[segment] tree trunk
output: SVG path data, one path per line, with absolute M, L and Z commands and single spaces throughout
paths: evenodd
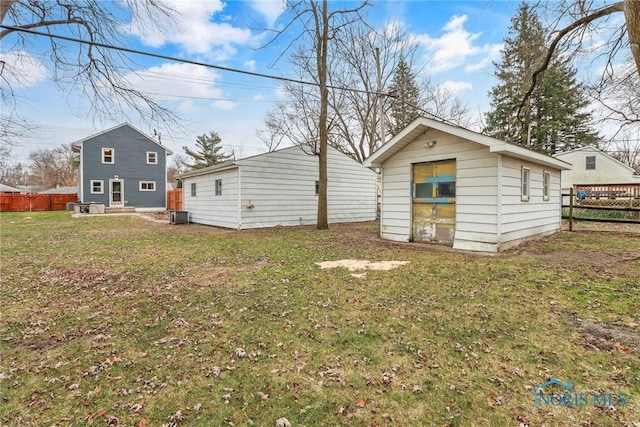
M 323 0 L 321 16 L 316 18 L 316 24 L 318 39 L 317 59 L 321 97 L 320 101 L 319 130 L 320 147 L 319 154 L 319 191 L 318 198 L 317 229 L 320 230 L 328 229 L 327 176 L 327 165 L 328 135 L 327 126 L 328 104 L 327 71 L 328 41 L 328 33 L 329 29 L 328 16 L 328 0 Z
M 8 12 L 16 1 L 17 0 L 1 0 L 0 3 L 0 23 L 4 22 L 5 17 Z
M 640 77 L 640 1 L 636 0 L 625 0 L 624 5 L 624 11 L 628 36 L 631 50 L 636 65 L 637 71 Z

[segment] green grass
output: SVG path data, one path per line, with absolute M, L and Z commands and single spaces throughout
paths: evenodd
M 71 218 L 68 213 L 1 214 L 1 225 L 0 418 L 3 425 L 16 426 L 105 424 L 116 417 L 120 426 L 168 424 L 214 426 L 273 425 L 284 416 L 295 426 L 372 425 L 414 426 L 421 425 L 481 426 L 530 424 L 618 426 L 640 421 L 640 239 L 637 235 L 593 232 L 561 233 L 494 257 L 440 250 L 421 245 L 394 244 L 377 239 L 377 223 L 337 225 L 325 232 L 306 227 L 230 232 L 209 227 L 156 224 L 134 216 Z M 605 391 L 627 395 L 628 404 L 615 410 L 594 406 L 534 408 L 532 388 L 552 378 L 571 382 L 577 392 Z M 320 270 L 315 262 L 345 259 L 406 260 L 410 264 L 388 271 L 368 271 L 363 280 L 342 269 Z M 601 321 L 607 333 L 596 330 Z

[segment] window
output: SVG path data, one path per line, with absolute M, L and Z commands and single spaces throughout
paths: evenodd
M 315 195 L 319 195 L 319 181 L 315 181 Z
M 543 172 L 543 200 L 546 201 L 550 200 L 550 173 L 548 172 Z
M 150 151 L 146 152 L 147 160 L 147 164 L 156 164 L 158 163 L 157 152 L 148 152 Z
M 215 195 L 218 196 L 222 195 L 222 181 L 221 179 L 217 179 L 216 181 L 215 179 Z
M 91 189 L 90 193 L 93 194 L 102 194 L 104 193 L 103 186 L 103 181 L 101 180 L 91 180 L 90 185 L 91 185 Z
M 524 201 L 529 201 L 530 193 L 530 170 L 526 168 L 522 167 L 521 172 L 521 200 Z
M 596 157 L 594 156 L 587 156 L 586 159 L 586 170 L 595 170 L 596 168 Z
M 191 183 L 190 189 L 190 193 L 191 197 L 196 197 L 196 183 Z
M 102 148 L 102 163 L 109 164 L 113 164 L 114 162 L 114 149 L 112 148 Z
M 139 184 L 139 190 L 142 191 L 156 191 L 156 185 L 155 181 L 140 181 Z

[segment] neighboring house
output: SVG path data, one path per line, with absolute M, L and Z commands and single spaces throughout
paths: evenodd
M 107 207 L 118 208 L 133 207 L 137 210 L 154 210 L 166 208 L 166 179 L 167 157 L 173 152 L 127 123 L 125 123 L 73 143 L 72 148 L 77 155 L 79 179 L 78 196 L 82 203 L 92 202 L 103 203 Z
M 555 158 L 456 126 L 432 119 L 421 117 L 414 121 L 375 152 L 365 161 L 365 165 L 381 168 L 382 191 L 380 235 L 389 240 L 443 243 L 458 249 L 496 252 L 513 246 L 528 238 L 554 233 L 561 229 L 561 212 L 560 171 L 568 169 L 569 165 Z
M 188 212 L 191 222 L 236 229 L 313 224 L 317 223 L 318 183 L 318 156 L 308 154 L 297 146 L 287 148 L 243 159 L 224 162 L 216 165 L 181 174 L 183 193 L 183 209 Z M 376 216 L 376 173 L 340 152 L 330 147 L 328 151 L 328 219 L 330 223 L 374 220 Z
M 20 189 L 3 184 L 0 184 L 0 193 L 20 193 L 21 191 Z
M 76 194 L 78 191 L 78 186 L 62 186 L 60 187 L 54 188 L 38 192 L 38 194 Z
M 634 169 L 628 166 L 595 147 L 590 146 L 587 146 L 565 152 L 554 154 L 555 157 L 572 165 L 570 170 L 562 171 L 561 177 L 562 189 L 567 191 L 575 185 L 625 184 L 640 184 L 640 176 L 635 173 Z

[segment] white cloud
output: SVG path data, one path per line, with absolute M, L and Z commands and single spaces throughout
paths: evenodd
M 451 81 L 449 80 L 444 82 L 440 85 L 444 90 L 453 96 L 457 96 L 461 92 L 469 90 L 473 90 L 473 86 L 471 83 L 463 81 Z
M 285 8 L 285 0 L 252 0 L 250 3 L 252 8 L 260 13 L 266 19 L 268 27 L 272 27 L 276 20 L 281 15 Z
M 185 64 L 165 63 L 158 67 L 152 67 L 146 70 L 128 74 L 125 77 L 133 87 L 151 95 L 159 101 L 177 102 L 179 111 L 183 113 L 205 109 L 216 108 L 226 110 L 233 109 L 236 104 L 226 98 L 226 94 L 219 88 L 215 87 L 216 81 L 221 77 L 214 71 L 204 67 L 192 64 Z
M 47 70 L 44 65 L 26 51 L 10 51 L 8 52 L 0 52 L 0 59 L 3 63 L 2 77 L 3 83 L 7 83 L 13 90 L 32 87 L 46 80 L 47 76 Z
M 249 61 L 245 61 L 244 64 L 243 64 L 246 69 L 250 71 L 254 71 L 256 67 L 256 61 L 254 60 L 247 60 Z
M 211 56 L 218 60 L 224 60 L 234 55 L 236 51 L 231 46 L 235 44 L 246 44 L 252 39 L 250 30 L 236 27 L 226 22 L 212 22 L 213 17 L 224 9 L 224 3 L 219 0 L 201 0 L 195 1 L 165 0 L 165 4 L 177 12 L 176 24 L 172 26 L 166 26 L 160 29 L 153 25 L 150 19 L 139 19 L 132 22 L 130 32 L 140 38 L 144 44 L 154 47 L 159 47 L 167 43 L 173 43 L 181 46 L 189 54 L 211 54 L 214 48 L 220 49 Z
M 419 35 L 413 35 L 415 39 L 424 46 L 431 55 L 430 70 L 434 73 L 444 72 L 462 65 L 470 59 L 476 56 L 484 54 L 493 54 L 497 48 L 499 52 L 499 45 L 489 44 L 480 46 L 475 44 L 482 33 L 470 33 L 463 27 L 468 19 L 467 15 L 454 15 L 443 28 L 444 32 L 441 36 L 436 38 L 432 37 L 427 34 Z M 483 59 L 474 66 L 476 70 L 488 64 L 491 60 Z
M 465 65 L 465 71 L 470 72 L 480 71 L 481 70 L 491 66 L 500 59 L 503 46 L 502 44 L 493 44 L 489 45 L 485 45 L 482 52 L 486 52 L 486 56 L 476 63 Z

